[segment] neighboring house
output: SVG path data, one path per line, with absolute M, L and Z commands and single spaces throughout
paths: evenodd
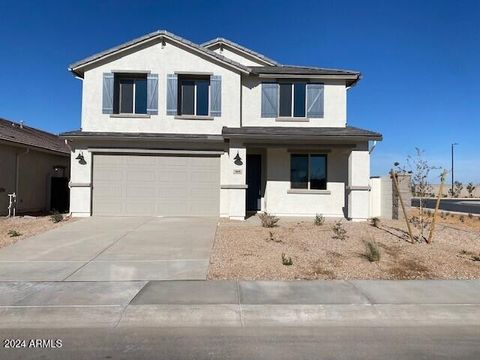
M 49 210 L 68 211 L 68 182 L 70 162 L 70 150 L 63 139 L 56 135 L 26 126 L 21 123 L 17 123 L 0 118 L 0 215 L 8 214 L 9 199 L 8 194 L 16 193 L 17 197 L 16 209 L 17 213 L 37 212 Z
M 347 126 L 346 98 L 348 89 L 358 82 L 361 74 L 355 71 L 281 65 L 260 54 L 225 39 L 217 39 L 198 45 L 165 31 L 157 31 L 70 65 L 70 71 L 83 81 L 81 130 L 62 133 L 72 147 L 71 211 L 74 216 L 107 215 L 133 215 L 178 216 L 207 215 L 244 219 L 248 212 L 264 211 L 281 216 L 313 216 L 318 213 L 327 216 L 363 220 L 369 217 L 369 189 L 370 166 L 369 141 L 381 140 L 382 136 L 375 132 Z

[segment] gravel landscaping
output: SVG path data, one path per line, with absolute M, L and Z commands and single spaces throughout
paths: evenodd
M 0 248 L 10 245 L 18 241 L 49 230 L 63 225 L 68 222 L 75 221 L 73 218 L 66 217 L 61 221 L 57 223 L 53 223 L 50 216 L 19 216 L 11 218 L 0 217 Z
M 275 228 L 262 228 L 259 219 L 254 217 L 242 222 L 222 219 L 218 227 L 208 274 L 208 279 L 262 279 L 277 280 L 300 279 L 480 279 L 480 220 L 477 216 L 470 218 L 466 215 L 462 217 L 443 214 L 443 218 L 438 218 L 437 229 L 432 244 L 421 243 L 409 244 L 404 221 L 382 220 L 378 228 L 366 223 L 342 222 L 348 238 L 342 240 L 335 238 L 332 229 L 335 220 L 327 220 L 323 225 L 315 226 L 312 219 L 291 220 L 281 219 Z M 368 241 L 376 243 L 380 253 L 380 260 L 372 262 L 366 257 L 366 245 Z M 284 265 L 286 259 L 291 258 L 293 265 Z

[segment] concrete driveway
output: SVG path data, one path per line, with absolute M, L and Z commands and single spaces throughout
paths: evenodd
M 123 217 L 92 217 L 85 218 L 39 235 L 24 240 L 0 250 L 0 281 L 120 281 L 143 280 L 188 280 L 206 279 L 210 253 L 213 243 L 218 219 L 210 217 L 193 218 Z

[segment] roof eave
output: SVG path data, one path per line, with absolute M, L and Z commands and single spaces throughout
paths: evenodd
M 215 53 L 207 49 L 203 49 L 197 45 L 189 42 L 175 35 L 165 31 L 158 31 L 143 36 L 104 51 L 96 54 L 74 63 L 68 67 L 69 71 L 78 76 L 83 77 L 83 69 L 95 63 L 121 52 L 126 51 L 132 48 L 154 40 L 158 38 L 162 39 L 164 37 L 173 42 L 187 47 L 191 50 L 209 57 L 213 60 L 218 61 L 245 74 L 249 74 L 250 72 L 249 68 L 234 61 L 226 58 L 222 59 L 223 56 Z
M 224 139 L 234 139 L 257 140 L 271 140 L 292 141 L 296 141 L 300 140 L 305 141 L 348 141 L 361 142 L 374 140 L 377 141 L 382 141 L 383 139 L 382 135 L 307 135 L 284 135 L 244 134 L 223 134 Z
M 228 47 L 233 48 L 266 64 L 270 66 L 279 66 L 280 64 L 272 59 L 269 58 L 252 50 L 226 39 L 222 38 L 217 38 L 206 42 L 200 45 L 201 46 L 208 49 L 208 48 L 213 47 L 217 45 L 223 45 Z

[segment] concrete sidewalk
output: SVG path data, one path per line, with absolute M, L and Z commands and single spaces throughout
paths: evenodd
M 266 281 L 182 281 L 80 282 L 10 282 L 0 283 L 0 328 L 145 327 L 228 327 L 297 326 L 382 326 L 479 325 L 480 313 L 480 281 L 445 280 L 420 281 L 290 281 L 284 282 Z

